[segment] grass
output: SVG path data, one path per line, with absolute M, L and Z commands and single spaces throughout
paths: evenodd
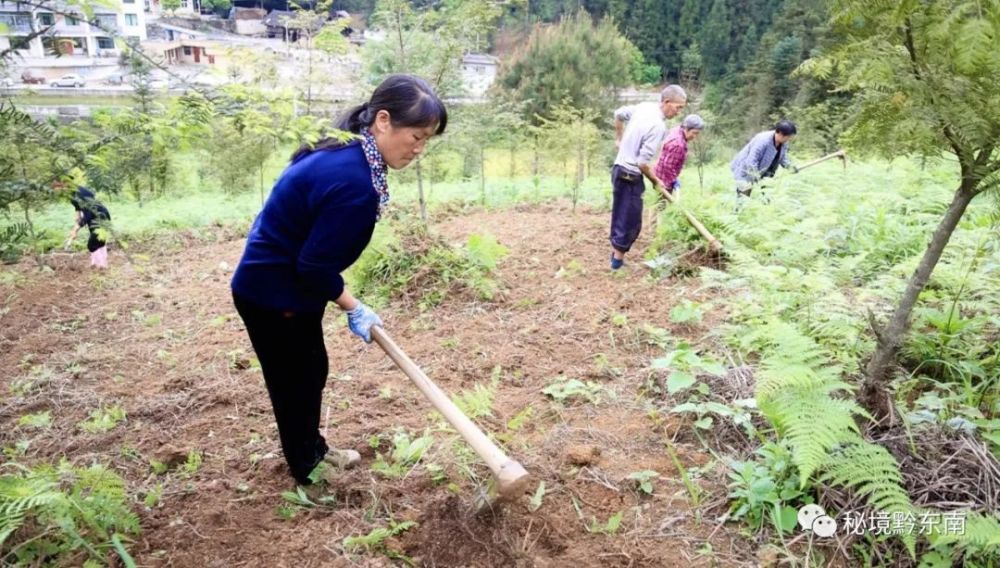
M 832 161 L 793 177 L 782 172 L 767 191 L 771 203 L 764 203 L 759 192 L 741 213 L 734 213 L 735 202 L 726 164 L 707 167 L 705 189 L 699 188 L 696 170 L 689 168 L 682 177 L 682 206 L 689 208 L 724 241 L 731 261 L 726 273 L 707 270 L 702 273 L 703 288 L 725 287 L 746 292 L 724 303 L 731 324 L 754 322 L 769 313 L 795 320 L 847 360 L 869 348 L 855 322 L 861 311 L 855 309 L 846 325 L 827 306 L 842 304 L 881 306 L 894 300 L 953 188 L 954 173 L 948 163 L 931 164 L 925 171 L 910 163 L 852 163 L 847 173 Z M 181 155 L 186 168 L 174 183 L 185 188 L 140 206 L 128 197 L 107 198 L 120 233 L 130 238 L 230 224 L 245 227 L 261 207 L 257 191 L 225 196 L 209 179 L 202 180 L 194 170 L 197 156 Z M 697 374 L 720 374 L 715 362 L 675 343 L 666 330 L 631 320 L 623 313 L 610 313 L 607 321 L 621 332 L 631 328 L 646 343 L 666 349 L 673 344 L 668 361 L 655 368 L 672 369 L 664 388 L 675 395 L 698 393 Z M 953 295 L 969 251 L 984 238 L 995 239 L 995 226 L 990 224 L 993 204 L 983 198 L 972 205 L 924 299 L 937 307 Z M 393 436 L 391 449 L 376 435 L 369 444 L 383 451 L 371 469 L 383 476 L 396 480 L 422 464 L 438 483 L 447 481 L 438 464 L 426 463 L 432 438 L 400 432 Z M 499 173 L 487 183 L 487 207 L 503 207 L 570 196 L 559 172 L 535 181 L 522 173 L 510 180 Z M 560 404 L 593 404 L 615 395 L 600 384 L 559 375 L 540 393 Z M 462 205 L 479 204 L 478 179 L 427 184 L 432 210 L 458 211 Z M 699 243 L 699 238 L 671 208 L 658 220 L 656 240 L 646 255 Z M 688 469 L 669 443 L 665 451 L 675 470 L 664 473 L 681 480 L 693 508 L 710 501 L 695 468 Z M 494 415 L 495 385 L 476 384 L 456 397 L 468 414 L 485 417 Z M 670 313 L 671 323 L 692 327 L 712 312 L 712 305 L 682 300 Z M 607 176 L 594 173 L 582 186 L 582 202 L 606 209 L 611 198 Z M 972 291 L 990 290 L 998 274 L 1000 248 L 991 248 L 972 279 Z M 401 524 L 344 540 L 345 550 L 376 552 Z M 584 523 L 585 530 L 610 536 L 622 531 L 623 512 L 606 511 Z M 391 184 L 395 204 L 416 211 L 416 184 L 399 175 Z M 40 226 L 53 232 L 63 232 L 72 213 L 65 206 L 54 206 L 38 216 Z M 699 399 L 687 406 L 708 428 L 713 420 L 729 419 L 726 408 Z M 537 407 L 528 405 L 506 422 L 505 442 L 550 404 L 536 402 Z M 29 392 L 48 380 L 52 372 L 42 365 L 24 370 L 17 387 Z M 126 416 L 122 408 L 116 417 L 110 408 L 96 411 L 89 422 L 96 430 L 111 428 Z M 658 474 L 650 469 L 629 474 L 639 493 L 652 495 Z M 736 342 L 738 327 L 718 331 L 733 347 L 750 354 L 756 350 L 752 336 Z M 183 477 L 194 476 L 202 465 L 202 454 L 194 449 L 178 473 Z M 617 375 L 607 354 L 594 354 L 593 365 L 600 374 Z M 547 492 L 543 481 L 533 495 L 531 509 L 541 508 L 546 495 L 558 492 L 558 485 Z M 131 317 L 151 328 L 162 324 L 161 315 L 138 312 Z M 560 269 L 564 278 L 584 274 L 585 266 L 573 259 Z M 21 427 L 41 427 L 49 421 L 40 415 L 23 416 Z M 441 339 L 443 348 L 454 349 L 462 346 L 458 337 Z M 268 165 L 270 180 L 284 167 L 280 158 Z M 502 171 L 505 156 L 500 155 L 487 169 L 493 173 Z M 161 497 L 155 489 L 147 495 L 147 506 L 155 506 Z M 455 451 L 455 467 L 475 461 Z M 242 366 L 242 353 L 229 356 L 234 367 Z M 485 241 L 473 248 L 482 253 L 492 249 Z M 489 265 L 493 253 L 476 256 Z M 380 223 L 378 233 L 384 235 L 390 223 Z M 985 294 L 979 305 L 994 306 Z M 170 353 L 162 351 L 156 356 L 170 360 Z M 213 327 L 226 322 L 215 318 Z M 554 497 L 545 506 L 556 506 Z
M 726 270 L 703 269 L 698 273 L 702 291 L 716 289 L 727 319 L 710 330 L 754 369 L 756 407 L 774 430 L 761 430 L 760 442 L 772 439 L 790 446 L 788 462 L 799 472 L 790 480 L 796 491 L 849 490 L 868 499 L 869 505 L 883 511 L 907 509 L 910 499 L 899 481 L 898 462 L 880 446 L 853 433 L 852 399 L 859 365 L 875 346 L 868 329 L 868 313 L 884 319 L 895 306 L 957 186 L 954 164 L 943 160 L 922 165 L 908 161 L 852 163 L 846 172 L 833 162 L 791 176 L 782 172 L 744 204 L 738 204 L 729 186 L 712 180 L 712 191 L 682 193 L 682 202 L 725 244 Z M 982 337 L 995 337 L 1000 329 L 1000 307 L 995 292 L 1000 283 L 1000 245 L 995 202 L 982 197 L 973 202 L 953 236 L 918 303 L 912 332 L 905 339 L 896 404 L 902 415 L 923 411 L 923 418 L 942 426 L 955 416 L 971 416 L 984 432 L 1000 411 L 992 386 L 1000 380 L 1000 366 L 993 352 L 983 348 Z M 801 497 L 790 489 L 768 489 L 771 480 L 753 463 L 737 473 L 746 491 L 729 495 L 765 507 L 741 520 L 759 528 L 769 518 L 777 536 L 794 525 L 794 508 L 782 503 Z M 702 240 L 673 206 L 658 217 L 656 237 L 646 256 L 679 255 Z M 712 421 L 745 419 L 748 413 L 693 396 L 672 411 L 698 413 L 695 426 L 710 427 Z M 694 304 L 680 304 L 670 313 L 673 323 L 690 324 L 702 319 Z M 704 499 L 668 444 L 668 452 L 694 504 Z M 691 386 L 690 376 L 677 383 L 676 356 L 669 363 L 675 393 Z M 929 393 L 941 398 L 941 409 L 929 413 L 918 404 Z M 824 437 L 852 450 L 847 452 L 815 446 Z M 941 483 L 929 472 L 913 472 L 924 477 L 918 483 Z M 901 542 L 914 554 L 914 538 Z M 964 551 L 976 550 L 968 541 Z
M 261 208 L 257 184 L 241 193 L 224 194 L 211 177 L 200 170 L 203 157 L 190 151 L 178 154 L 177 174 L 167 195 L 149 200 L 142 207 L 130 196 L 100 196 L 111 210 L 116 231 L 124 238 L 133 239 L 172 229 L 197 229 L 222 224 L 248 224 Z M 835 162 L 827 162 L 794 176 L 782 171 L 766 192 L 772 197 L 782 196 L 790 206 L 814 198 L 816 191 L 826 197 L 824 210 L 836 206 L 849 212 L 859 210 L 857 196 L 881 198 L 881 207 L 895 205 L 917 192 L 949 190 L 954 177 L 949 164 L 938 164 L 923 172 L 908 162 L 851 163 L 846 173 Z M 570 198 L 570 179 L 558 164 L 544 164 L 549 168 L 537 179 L 522 170 L 531 162 L 527 152 L 517 154 L 519 168 L 510 179 L 506 151 L 498 150 L 487 155 L 486 207 L 501 208 L 524 202 L 537 202 Z M 709 203 L 712 210 L 731 199 L 731 180 L 727 165 L 720 163 L 705 167 L 705 186 L 699 187 L 697 170 L 690 165 L 682 175 L 682 204 L 697 213 Z M 432 209 L 447 205 L 475 205 L 480 203 L 479 180 L 475 178 L 433 182 L 425 179 L 424 188 L 427 201 Z M 73 213 L 66 204 L 57 203 L 35 214 L 37 226 L 48 235 L 47 245 L 57 246 L 72 224 Z M 580 188 L 580 202 L 593 207 L 609 208 L 611 201 L 610 182 L 603 168 L 594 166 Z M 394 206 L 417 211 L 418 192 L 413 167 L 391 174 L 390 187 Z M 266 193 L 285 166 L 290 148 L 276 153 L 266 168 L 264 183 Z M 767 215 L 818 216 L 794 207 L 771 207 Z M 796 260 L 807 253 L 784 249 L 770 251 L 773 255 Z M 889 191 L 874 180 L 890 180 L 896 186 Z M 460 168 L 448 167 L 451 175 L 460 175 Z M 647 202 L 654 202 L 652 191 L 647 191 Z M 749 215 L 762 214 L 762 209 L 754 209 Z M 443 162 L 454 161 L 454 156 L 448 156 Z

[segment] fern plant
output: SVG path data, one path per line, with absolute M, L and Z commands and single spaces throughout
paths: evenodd
M 908 494 L 902 484 L 902 476 L 895 458 L 884 448 L 857 438 L 854 442 L 843 446 L 830 454 L 824 474 L 820 476 L 820 481 L 850 488 L 859 496 L 864 497 L 871 508 L 879 512 L 913 514 L 917 512 L 910 500 Z M 900 535 L 911 556 L 915 555 L 916 535 L 912 533 L 904 533 Z
M 138 518 L 130 509 L 124 479 L 98 463 L 88 467 L 75 467 L 63 460 L 57 467 L 45 465 L 31 468 L 12 462 L 5 467 L 11 472 L 0 475 L 0 562 L 24 565 L 56 564 L 61 565 L 78 564 L 80 553 L 99 562 L 105 562 L 108 550 L 114 550 L 126 556 L 119 535 L 136 536 L 140 530 Z
M 971 512 L 967 514 L 963 531 L 935 531 L 930 537 L 930 541 L 935 548 L 945 548 L 959 551 L 969 566 L 994 566 L 1000 563 L 1000 517 L 997 513 L 987 514 Z
M 377 458 L 371 469 L 388 478 L 402 478 L 419 463 L 434 442 L 433 436 L 427 434 L 414 438 L 405 430 L 401 430 L 393 435 L 393 449 L 387 461 L 381 453 L 377 453 Z

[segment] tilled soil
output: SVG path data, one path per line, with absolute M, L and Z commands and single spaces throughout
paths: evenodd
M 433 229 L 458 244 L 474 233 L 490 233 L 511 251 L 496 270 L 502 293 L 492 302 L 457 295 L 426 311 L 409 302 L 394 302 L 379 312 L 397 343 L 445 390 L 453 394 L 479 385 L 496 387 L 490 414 L 476 419 L 525 466 L 547 491 L 536 510 L 527 497 L 482 515 L 470 512 L 473 495 L 490 473 L 441 421 L 421 394 L 378 348 L 355 340 L 337 313 L 325 318 L 331 372 L 324 401 L 324 431 L 332 445 L 358 449 L 363 465 L 343 473 L 328 503 L 313 508 L 294 507 L 281 494 L 294 488 L 283 461 L 267 395 L 242 324 L 232 305 L 228 283 L 244 245 L 239 237 L 212 243 L 180 232 L 130 264 L 113 251 L 110 272 L 91 272 L 84 254 L 53 257 L 48 272 L 26 262 L 10 269 L 0 288 L 1 446 L 31 440 L 20 463 L 54 462 L 64 456 L 76 464 L 107 463 L 128 481 L 144 531 L 130 548 L 140 566 L 386 566 L 404 562 L 389 557 L 403 554 L 419 566 L 731 566 L 756 564 L 755 553 L 733 525 L 716 525 L 725 507 L 725 478 L 682 421 L 662 410 L 674 403 L 647 389 L 655 380 L 649 362 L 664 352 L 643 328 L 652 325 L 695 343 L 704 341 L 711 325 L 673 326 L 669 311 L 679 299 L 705 300 L 696 279 L 656 280 L 633 258 L 619 274 L 608 270 L 607 213 L 550 206 L 471 214 L 438 220 Z M 391 453 L 392 436 L 402 428 L 416 436 L 428 431 L 436 440 L 423 462 L 398 478 L 387 478 L 371 469 L 378 456 Z M 390 522 L 414 521 L 418 525 L 384 542 L 390 553 L 345 550 L 342 541 Z M 541 392 L 561 375 L 593 384 L 596 400 L 555 402 Z M 94 408 L 123 406 L 128 419 L 107 433 L 88 433 L 78 426 Z M 704 495 L 697 511 L 665 447 L 670 440 Z M 642 469 L 659 472 L 652 495 L 640 494 L 627 476 Z M 49 409 L 52 427 L 35 431 L 16 424 L 21 415 Z M 607 535 L 596 529 L 621 512 L 621 526 Z M 183 466 L 192 450 L 202 453 L 202 463 L 192 472 Z M 163 494 L 151 509 L 142 498 L 159 487 Z M 167 473 L 154 473 L 151 459 L 168 465 Z M 643 250 L 651 231 L 647 228 L 636 249 Z

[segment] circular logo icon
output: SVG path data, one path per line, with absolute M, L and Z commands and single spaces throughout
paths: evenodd
M 826 538 L 831 537 L 836 533 L 837 527 L 836 520 L 824 514 L 818 517 L 813 522 L 811 529 L 817 536 Z
M 816 504 L 807 504 L 798 511 L 797 519 L 800 526 L 803 530 L 812 530 L 814 521 L 818 518 L 826 515 L 822 507 Z

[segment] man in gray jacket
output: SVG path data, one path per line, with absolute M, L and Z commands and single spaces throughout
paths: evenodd
M 781 120 L 776 124 L 774 129 L 762 132 L 754 136 L 735 157 L 730 165 L 732 173 L 736 181 L 738 196 L 749 197 L 755 185 L 763 178 L 772 177 L 775 173 L 779 165 L 797 173 L 798 169 L 792 165 L 788 157 L 789 143 L 797 133 L 796 126 L 790 120 Z
M 617 271 L 624 263 L 624 256 L 629 250 L 641 231 L 643 205 L 644 177 L 650 180 L 654 187 L 662 184 L 653 171 L 653 162 L 666 134 L 665 119 L 676 117 L 686 105 L 687 93 L 678 85 L 669 85 L 661 91 L 660 103 L 647 102 L 619 108 L 615 112 L 616 145 L 618 151 L 612 170 L 613 197 L 610 242 L 612 247 L 611 268 Z

